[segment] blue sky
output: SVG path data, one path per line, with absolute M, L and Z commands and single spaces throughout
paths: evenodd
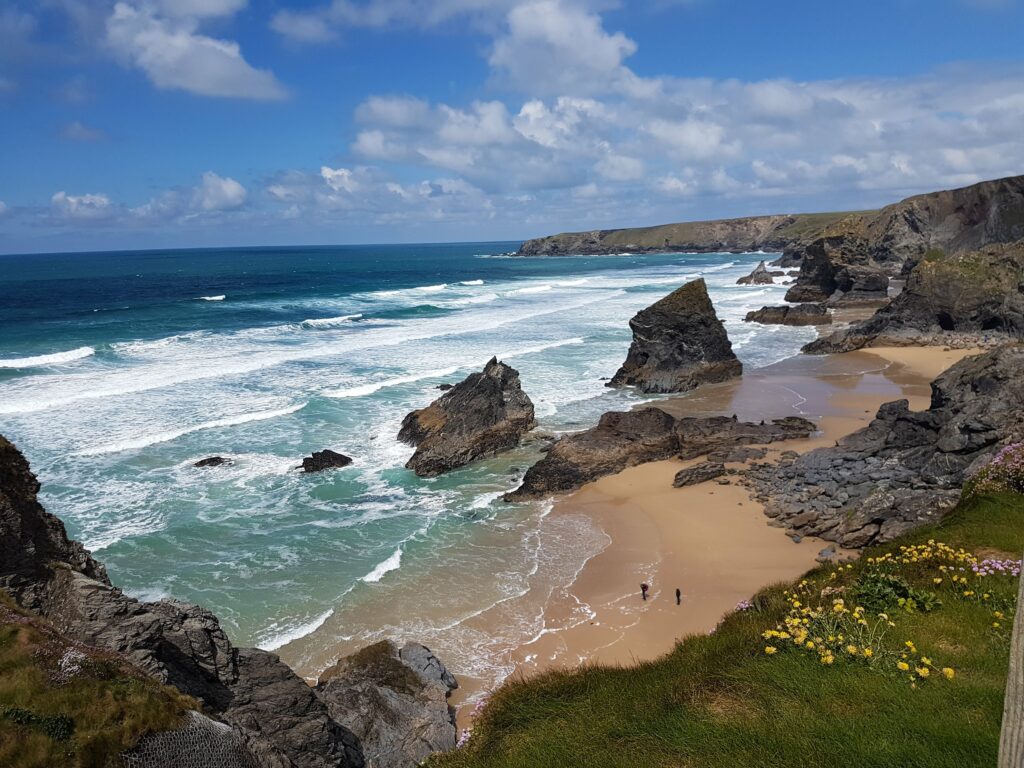
M 885 2 L 743 2 L 736 0 L 9 0 L 0 1 L 0 252 L 229 245 L 518 239 L 558 231 L 773 212 L 864 208 L 919 192 L 1024 172 L 1024 8 L 1019 0 L 889 0 Z

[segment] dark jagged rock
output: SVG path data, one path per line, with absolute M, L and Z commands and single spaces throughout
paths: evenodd
M 746 481 L 759 495 L 767 498 L 765 513 L 801 535 L 815 535 L 851 548 L 890 540 L 912 528 L 936 521 L 957 502 L 964 480 L 992 457 L 1001 445 L 1024 439 L 1024 346 L 1013 344 L 961 361 L 933 382 L 931 404 L 927 411 L 911 412 L 905 399 L 883 405 L 869 426 L 839 441 L 836 447 L 818 449 L 776 465 L 760 465 L 747 472 Z
M 867 346 L 922 344 L 949 344 L 957 340 L 968 344 L 983 343 L 990 339 L 1024 338 L 1024 241 L 1006 245 L 992 245 L 971 253 L 950 256 L 938 251 L 931 252 L 913 269 L 902 292 L 872 317 L 848 329 L 808 344 L 803 351 L 814 354 L 849 351 Z
M 315 452 L 309 457 L 304 458 L 302 462 L 302 468 L 304 472 L 311 473 L 323 471 L 329 469 L 345 467 L 353 463 L 353 459 L 349 457 L 331 450 L 326 449 L 318 452 Z
M 797 305 L 771 306 L 764 306 L 759 310 L 748 312 L 745 318 L 745 322 L 755 322 L 763 324 L 776 324 L 794 326 L 825 325 L 833 323 L 831 314 L 823 304 L 799 304 Z
M 479 459 L 493 456 L 517 446 L 523 435 L 535 426 L 534 407 L 530 399 L 521 388 L 518 371 L 492 357 L 481 372 L 472 374 L 425 408 L 409 413 L 403 421 L 398 439 L 418 448 L 405 466 L 421 477 L 436 476 Z
M 730 417 L 688 418 L 677 419 L 659 408 L 649 407 L 631 411 L 604 413 L 597 426 L 583 432 L 569 435 L 558 440 L 547 454 L 527 471 L 520 487 L 504 497 L 509 502 L 543 497 L 554 493 L 574 490 L 596 479 L 642 463 L 672 458 L 691 459 L 710 452 L 744 445 L 807 437 L 817 429 L 812 422 L 792 417 L 765 424 L 744 423 Z
M 206 468 L 222 466 L 229 466 L 234 463 L 232 459 L 219 456 L 212 456 L 195 462 L 193 466 L 199 468 Z
M 705 461 L 692 467 L 686 468 L 679 471 L 674 477 L 673 486 L 679 488 L 698 484 L 716 479 L 726 474 L 726 469 L 723 464 L 709 461 Z
M 633 340 L 625 362 L 607 385 L 614 387 L 631 385 L 644 392 L 663 393 L 688 391 L 702 384 L 720 382 L 742 375 L 742 365 L 735 355 L 724 327 L 716 314 L 703 279 L 698 279 L 683 286 L 630 319 Z
M 430 650 L 419 644 L 410 643 L 401 648 L 391 641 L 383 641 L 342 659 L 322 675 L 316 687 L 318 696 L 326 702 L 332 716 L 352 731 L 361 740 L 368 768 L 413 768 L 420 765 L 431 753 L 454 750 L 457 739 L 454 714 L 447 701 L 451 692 L 458 687 L 456 680 Z
M 1008 243 L 1024 238 L 1024 175 L 978 183 L 964 188 L 915 196 L 872 213 L 852 215 L 825 228 L 819 237 L 800 247 L 801 272 L 796 284 L 787 293 L 786 299 L 793 302 L 883 300 L 882 276 L 906 275 L 926 253 L 937 248 L 953 255 L 975 250 L 992 243 Z
M 774 284 L 773 273 L 768 270 L 763 259 L 750 275 L 742 277 L 737 280 L 737 284 L 744 285 L 749 285 Z
M 39 484 L 21 453 L 0 436 L 0 586 L 23 607 L 47 619 L 58 631 L 85 644 L 117 653 L 159 681 L 170 684 L 201 702 L 206 713 L 235 727 L 262 768 L 290 765 L 302 768 L 355 768 L 364 764 L 357 739 L 330 716 L 311 688 L 275 655 L 256 649 L 237 649 L 231 644 L 214 615 L 195 605 L 169 599 L 148 604 L 128 597 L 111 585 L 104 569 L 79 543 L 69 540 L 61 522 L 42 508 L 37 499 Z
M 714 451 L 708 454 L 708 460 L 720 463 L 741 463 L 764 458 L 767 454 L 767 449 L 763 448 L 752 448 L 745 446 Z

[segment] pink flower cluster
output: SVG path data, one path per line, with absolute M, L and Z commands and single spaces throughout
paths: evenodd
M 1013 443 L 1003 447 L 989 463 L 978 471 L 970 480 L 969 489 L 971 494 L 990 492 L 999 492 L 1006 491 L 1024 494 L 1024 443 Z
M 1007 576 L 1016 577 L 1020 575 L 1022 562 L 1019 560 L 1013 560 L 1009 559 L 1003 560 L 987 558 L 979 563 L 971 566 L 972 571 L 979 576 L 1003 575 Z
M 741 600 L 736 606 L 735 611 L 739 612 L 749 610 L 753 608 L 752 603 L 748 600 Z

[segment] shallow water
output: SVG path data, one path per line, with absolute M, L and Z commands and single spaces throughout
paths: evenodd
M 584 519 L 547 518 L 542 504 L 506 505 L 497 500 L 537 455 L 529 446 L 438 479 L 421 480 L 402 467 L 412 450 L 394 440 L 403 415 L 437 397 L 437 384 L 459 380 L 495 354 L 520 370 L 524 387 L 536 404 L 540 432 L 588 427 L 602 412 L 641 402 L 635 394 L 604 388 L 629 348 L 629 317 L 689 279 L 703 275 L 737 352 L 749 370 L 789 357 L 816 334 L 813 329 L 744 324 L 746 311 L 781 301 L 785 286 L 736 286 L 763 256 L 730 254 L 540 258 L 504 258 L 516 243 L 216 250 L 0 257 L 0 430 L 22 447 L 43 482 L 43 502 L 107 564 L 113 581 L 139 597 L 172 596 L 201 603 L 217 613 L 235 642 L 277 648 L 305 674 L 314 674 L 332 649 L 387 636 L 443 639 L 446 662 L 467 674 L 495 681 L 509 670 L 501 649 L 552 629 L 521 594 L 560 590 L 608 541 Z M 327 446 L 356 458 L 351 468 L 312 476 L 294 471 L 303 456 Z M 234 465 L 200 470 L 192 462 L 213 454 L 232 456 Z M 474 616 L 498 610 L 502 620 L 474 624 Z M 582 604 L 565 622 L 586 620 L 588 608 Z

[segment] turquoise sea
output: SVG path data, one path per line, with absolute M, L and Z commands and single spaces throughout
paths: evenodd
M 556 433 L 590 426 L 602 412 L 641 402 L 637 395 L 604 387 L 629 348 L 629 317 L 691 278 L 705 276 L 738 355 L 750 370 L 788 358 L 816 334 L 813 329 L 744 324 L 746 311 L 781 301 L 785 286 L 736 286 L 763 254 L 731 254 L 522 258 L 507 256 L 519 243 L 232 249 L 0 256 L 0 432 L 19 444 L 43 482 L 43 502 L 107 565 L 112 579 L 130 594 L 149 599 L 172 595 L 215 610 L 236 643 L 274 649 L 309 675 L 334 648 L 391 636 L 415 637 L 442 652 L 452 668 L 494 682 L 509 671 L 502 648 L 550 629 L 524 593 L 559 587 L 608 542 L 602 532 L 570 519 L 546 522 L 546 504 L 508 505 L 497 499 L 536 455 L 530 447 L 434 480 L 421 480 L 402 467 L 412 450 L 394 439 L 403 415 L 438 396 L 437 384 L 457 381 L 495 355 L 516 367 L 537 408 L 540 431 Z M 326 446 L 355 457 L 352 467 L 313 476 L 295 471 L 303 456 Z M 500 626 L 473 626 L 473 617 L 498 604 L 508 607 Z M 230 456 L 234 465 L 200 470 L 191 465 L 207 455 Z

